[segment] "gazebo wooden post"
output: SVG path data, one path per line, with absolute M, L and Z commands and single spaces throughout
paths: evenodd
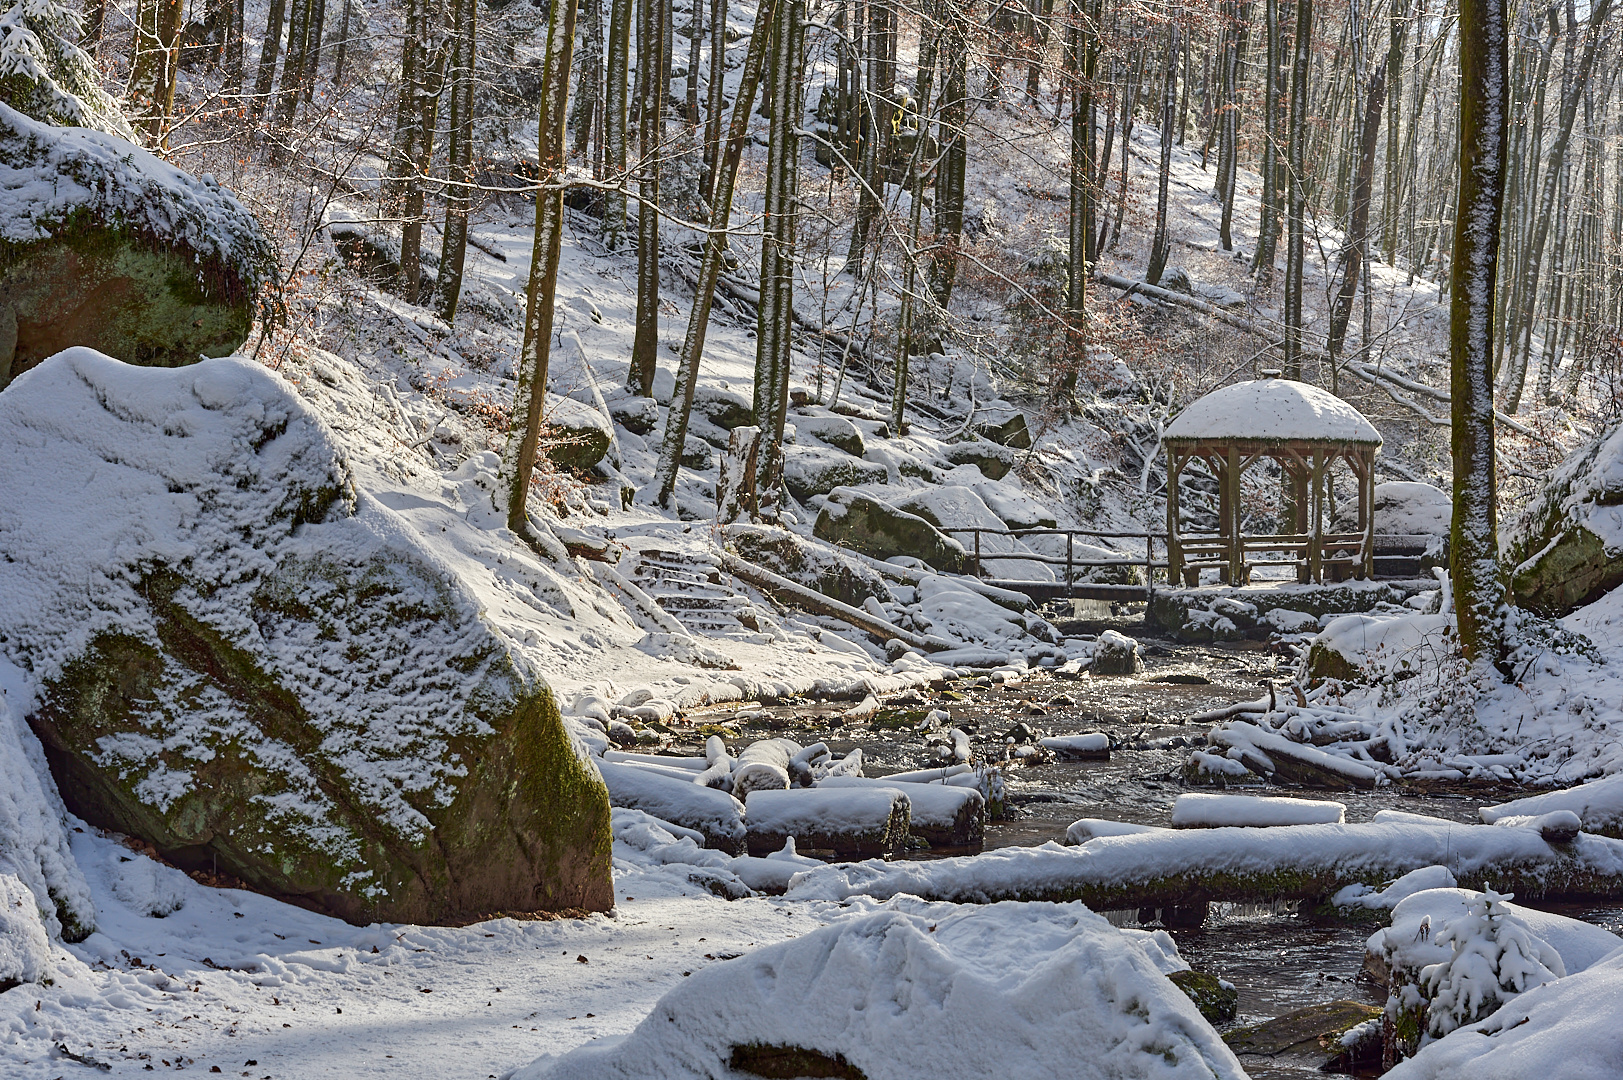
M 1315 447 L 1313 451 L 1310 485 L 1311 489 L 1310 534 L 1308 551 L 1309 575 L 1313 583 L 1323 585 L 1323 513 L 1324 479 L 1326 456 L 1323 447 Z
M 1242 468 L 1237 444 L 1230 440 L 1227 449 L 1227 474 L 1230 491 L 1229 556 L 1229 584 L 1237 586 L 1244 584 L 1244 548 L 1242 536 L 1241 486 Z
M 1363 474 L 1360 487 L 1360 523 L 1363 527 L 1364 534 L 1363 555 L 1363 575 L 1366 580 L 1373 580 L 1374 541 L 1373 500 L 1374 478 L 1374 449 L 1365 449 L 1359 450 L 1359 456 L 1363 462 Z
M 1179 451 L 1168 445 L 1167 494 L 1168 571 L 1168 582 L 1171 587 L 1176 588 L 1181 584 L 1182 562 L 1182 547 L 1179 532 L 1179 481 L 1182 463 Z

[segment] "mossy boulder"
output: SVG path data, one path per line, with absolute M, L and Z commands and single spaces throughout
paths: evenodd
M 354 921 L 462 922 L 495 912 L 610 908 L 609 807 L 603 783 L 562 720 L 547 684 L 484 616 L 478 598 L 392 513 L 357 490 L 333 435 L 283 380 L 245 359 L 219 359 L 176 371 L 133 368 L 88 350 L 75 348 L 22 375 L 0 398 L 0 649 L 42 688 L 28 722 L 40 739 L 66 807 L 91 823 L 141 837 L 181 868 L 216 868 L 267 894 Z
M 814 524 L 814 537 L 882 560 L 898 556 L 916 557 L 940 572 L 966 573 L 971 562 L 962 545 L 938 531 L 929 521 L 853 489 L 841 487 L 831 491 Z
M 807 437 L 859 458 L 865 454 L 865 444 L 862 432 L 850 419 L 819 409 L 803 409 L 796 412 L 793 422 L 799 436 L 803 438 Z
M 828 494 L 837 488 L 867 483 L 887 483 L 888 472 L 884 465 L 854 457 L 845 452 L 827 447 L 790 445 L 783 448 L 783 473 L 785 486 L 797 501 L 804 503 L 813 496 Z
M 726 541 L 740 557 L 851 606 L 861 607 L 869 597 L 887 604 L 894 600 L 889 584 L 878 572 L 834 548 L 808 540 L 784 529 L 755 524 L 734 524 L 727 528 Z
M 999 445 L 1017 450 L 1029 449 L 1033 444 L 1025 415 L 1020 411 L 1004 410 L 982 414 L 975 425 L 976 432 L 986 439 Z
M 701 384 L 695 387 L 693 402 L 693 411 L 717 427 L 727 431 L 754 423 L 753 404 L 749 398 L 737 392 L 711 385 Z
M 550 429 L 545 455 L 558 466 L 587 471 L 604 459 L 613 443 L 613 430 L 611 422 L 594 408 L 566 397 L 548 394 L 545 422 Z
M 1560 617 L 1623 584 L 1623 427 L 1617 427 L 1567 458 L 1503 538 L 1503 562 L 1512 568 L 1510 584 L 1515 604 L 1549 617 Z
M 985 477 L 991 480 L 1001 480 L 1014 466 L 1018 458 L 1013 450 L 984 438 L 950 444 L 943 448 L 942 456 L 953 465 L 974 464 Z
M 0 157 L 8 171 L 0 216 L 0 388 L 46 358 L 70 346 L 88 346 L 132 364 L 173 367 L 230 354 L 247 339 L 261 285 L 274 267 L 269 247 L 249 211 L 208 176 L 197 180 L 116 136 L 86 129 L 48 127 L 0 104 Z

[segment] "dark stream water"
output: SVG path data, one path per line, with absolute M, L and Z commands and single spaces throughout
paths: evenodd
M 1259 643 L 1187 647 L 1149 635 L 1140 620 L 1060 624 L 1069 635 L 1115 628 L 1141 641 L 1147 669 L 1138 676 L 1071 678 L 1035 671 L 1018 684 L 954 685 L 957 698 L 927 691 L 889 703 L 877 722 L 846 728 L 837 717 L 849 704 L 765 708 L 739 724 L 740 741 L 781 734 L 805 743 L 822 740 L 837 754 L 861 747 L 869 776 L 939 765 L 935 750 L 894 711 L 944 708 L 971 736 L 977 751 L 1002 743 L 1004 734 L 1022 722 L 1042 736 L 1107 731 L 1116 746 L 1107 762 L 1049 762 L 1005 769 L 1010 816 L 987 827 L 987 848 L 1062 841 L 1068 824 L 1083 816 L 1168 826 L 1174 799 L 1185 790 L 1180 771 L 1190 746 L 1202 744 L 1210 724 L 1188 722 L 1194 714 L 1265 695 L 1268 680 L 1287 681 L 1295 663 Z M 1383 1005 L 1386 992 L 1360 978 L 1366 941 L 1376 926 L 1327 925 L 1284 911 L 1219 903 L 1201 927 L 1170 929 L 1189 964 L 1234 984 L 1239 993 L 1237 1018 L 1219 1029 L 1255 1023 L 1340 998 Z M 1380 809 L 1393 808 L 1464 822 L 1477 822 L 1477 807 L 1516 796 L 1514 788 L 1477 785 L 1469 787 L 1300 794 L 1345 802 L 1348 822 L 1368 821 Z M 1320 1076 L 1316 1060 L 1247 1056 L 1242 1060 L 1254 1080 Z M 1540 905 L 1623 934 L 1623 906 Z M 1118 925 L 1140 925 L 1134 912 L 1107 912 Z M 1259 783 L 1257 793 L 1288 793 Z

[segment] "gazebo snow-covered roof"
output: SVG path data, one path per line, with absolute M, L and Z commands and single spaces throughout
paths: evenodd
M 1254 565 L 1294 566 L 1299 581 L 1323 582 L 1326 569 L 1337 575 L 1373 576 L 1373 513 L 1374 459 L 1382 441 L 1379 432 L 1353 405 L 1318 387 L 1278 377 L 1278 371 L 1266 370 L 1261 378 L 1220 388 L 1190 404 L 1161 435 L 1168 459 L 1169 578 L 1196 585 L 1202 568 L 1217 568 L 1222 579 L 1237 584 L 1247 581 Z M 1263 536 L 1242 534 L 1241 482 L 1248 466 L 1267 458 L 1280 466 L 1280 532 Z M 1214 534 L 1193 534 L 1184 529 L 1179 510 L 1179 476 L 1194 462 L 1202 463 L 1218 481 L 1218 525 Z M 1344 461 L 1357 481 L 1357 532 L 1328 533 L 1330 469 L 1338 459 Z
M 1163 441 L 1210 440 L 1331 442 L 1355 445 L 1381 445 L 1381 435 L 1354 406 L 1316 386 L 1282 378 L 1267 377 L 1224 387 L 1202 397 L 1181 412 L 1164 432 Z

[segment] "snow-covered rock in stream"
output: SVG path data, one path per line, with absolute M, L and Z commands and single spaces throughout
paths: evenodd
M 909 831 L 936 848 L 968 848 L 979 850 L 984 838 L 986 800 L 978 789 L 929 783 L 906 783 L 894 785 L 907 796 L 910 806 Z M 818 782 L 821 789 L 885 787 L 886 779 L 834 774 Z
M 1028 1080 L 1060 1076 L 1082 1079 L 1244 1080 L 1242 1067 L 1189 999 L 1161 973 L 1144 949 L 1081 904 L 1008 903 L 962 908 L 902 899 L 803 936 L 698 972 L 663 998 L 631 1034 L 585 1045 L 558 1059 L 544 1058 L 514 1073 L 510 1080 L 697 1080 L 728 1076 L 861 1076 L 869 1080 Z
M 1510 568 L 1512 592 L 1517 605 L 1547 616 L 1560 616 L 1591 602 L 1623 582 L 1623 427 L 1617 427 L 1566 459 L 1501 539 L 1502 562 Z
M 233 357 L 175 369 L 135 368 L 86 349 L 71 349 L 26 372 L 0 395 L 0 650 L 38 689 L 27 719 L 40 738 L 66 807 L 90 822 L 142 838 L 181 867 L 218 869 L 258 890 L 353 920 L 448 921 L 503 910 L 610 906 L 608 800 L 583 748 L 568 731 L 541 676 L 484 617 L 475 595 L 397 514 L 355 490 L 348 464 L 331 431 L 285 381 L 256 363 Z
M 1175 801 L 1171 822 L 1177 828 L 1263 827 L 1318 824 L 1338 824 L 1345 820 L 1345 803 L 1294 798 L 1188 792 L 1180 794 Z
M 682 776 L 626 763 L 603 761 L 598 763 L 613 806 L 639 810 L 703 835 L 707 846 L 733 854 L 744 851 L 745 832 L 743 804 L 731 794 L 697 783 L 698 771 Z
M 89 346 L 132 363 L 159 366 L 191 365 L 202 355 L 225 356 L 247 339 L 261 285 L 273 268 L 270 250 L 253 215 L 209 176 L 196 179 L 117 136 L 80 128 L 50 128 L 0 103 L 0 388 L 54 353 L 71 346 Z
M 752 855 L 764 855 L 782 848 L 791 836 L 800 850 L 825 850 L 848 856 L 888 856 L 906 847 L 910 814 L 910 798 L 897 787 L 864 786 L 852 788 L 831 787 L 752 790 L 745 800 L 748 850 Z

